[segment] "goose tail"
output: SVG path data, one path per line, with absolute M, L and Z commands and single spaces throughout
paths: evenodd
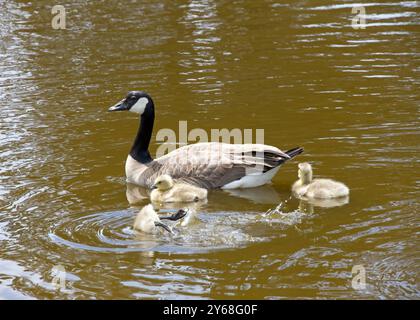
M 292 149 L 291 149 L 285 152 L 290 158 L 291 159 L 300 154 L 303 153 L 304 149 L 301 147 L 297 147 Z

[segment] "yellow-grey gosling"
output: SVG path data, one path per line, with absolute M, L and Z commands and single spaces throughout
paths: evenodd
M 155 179 L 154 183 L 152 187 L 151 197 L 151 201 L 154 202 L 166 203 L 171 202 L 193 202 L 207 199 L 207 190 L 205 189 L 181 182 L 176 182 L 168 175 L 161 175 Z
M 327 199 L 335 198 L 344 197 L 349 195 L 349 188 L 345 184 L 329 179 L 312 179 L 312 166 L 308 163 L 300 163 L 298 166 L 298 175 L 299 179 L 292 185 L 292 190 L 297 196 L 302 197 L 310 198 Z
M 138 213 L 133 224 L 133 228 L 139 231 L 146 233 L 155 234 L 159 233 L 160 227 L 172 234 L 172 229 L 167 225 L 160 221 L 166 219 L 175 221 L 184 217 L 187 213 L 183 210 L 180 210 L 176 213 L 170 216 L 160 217 L 158 215 L 151 204 L 149 204 L 142 208 Z

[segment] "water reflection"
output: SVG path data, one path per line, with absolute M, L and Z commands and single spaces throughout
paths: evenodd
M 219 197 L 226 198 L 226 201 L 232 201 L 232 199 L 228 200 L 228 198 L 239 198 L 246 199 L 256 204 L 273 204 L 281 202 L 281 196 L 271 184 L 259 187 L 250 189 L 235 189 L 219 191 L 214 192 L 215 196 Z M 126 194 L 127 200 L 130 205 L 135 205 L 144 204 L 148 202 L 151 193 L 145 188 L 128 183 L 127 185 Z M 166 208 L 176 208 L 181 206 L 175 203 L 167 203 L 162 206 Z M 188 204 L 182 204 L 188 207 L 200 205 L 201 206 L 207 203 L 207 199 L 206 201 L 201 201 L 197 203 Z
M 345 205 L 349 203 L 349 197 L 347 196 L 345 197 L 336 198 L 328 199 L 323 199 L 309 198 L 303 197 L 301 198 L 299 203 L 300 203 L 299 207 L 303 207 L 307 206 L 312 207 L 330 208 L 337 207 Z
M 129 183 L 127 183 L 126 192 L 126 196 L 127 200 L 130 205 L 138 205 L 141 203 L 145 203 L 150 197 L 150 191 L 149 191 L 145 188 Z
M 418 156 L 419 121 L 415 115 L 418 107 L 418 1 L 366 3 L 368 27 L 364 30 L 355 30 L 350 27 L 353 3 L 248 1 L 221 2 L 208 0 L 192 1 L 179 5 L 171 1 L 143 1 L 140 10 L 138 3 L 63 1 L 69 12 L 68 29 L 61 31 L 50 29 L 50 9 L 39 3 L 10 0 L 2 3 L 0 14 L 0 193 L 0 298 L 84 298 L 88 299 L 167 298 L 181 299 L 196 298 L 419 298 L 418 279 L 418 249 L 413 237 L 418 231 L 419 185 L 415 175 Z M 313 161 L 324 168 L 323 174 L 351 182 L 351 201 L 336 204 L 312 203 L 290 197 L 290 186 L 295 179 L 295 165 L 285 165 L 270 187 L 252 190 L 212 191 L 206 204 L 197 209 L 198 223 L 181 230 L 175 237 L 158 238 L 137 234 L 131 228 L 136 211 L 149 202 L 147 191 L 125 185 L 123 167 L 138 121 L 130 116 L 112 117 L 100 111 L 129 89 L 145 89 L 155 97 L 157 117 L 156 128 L 176 128 L 180 119 L 207 130 L 214 128 L 264 128 L 266 144 L 282 146 L 303 145 L 306 151 L 299 161 Z M 351 289 L 351 269 L 354 264 L 363 264 L 371 277 L 366 292 Z M 51 269 L 62 264 L 69 275 L 68 292 L 57 292 L 51 285 Z M 151 152 L 158 148 L 152 139 Z
M 266 185 L 260 187 L 249 189 L 237 189 L 225 190 L 228 194 L 237 197 L 250 200 L 255 203 L 264 204 L 272 204 L 281 202 L 281 197 L 274 187 L 270 185 Z

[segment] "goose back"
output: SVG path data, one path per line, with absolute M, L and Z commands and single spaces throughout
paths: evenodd
M 291 157 L 276 147 L 260 144 L 230 144 L 214 142 L 208 143 L 199 143 L 185 146 L 177 149 L 159 158 L 147 163 L 143 164 L 135 160 L 129 155 L 126 164 L 126 173 L 128 181 L 143 186 L 150 187 L 153 183 L 155 178 L 163 174 L 167 174 L 178 180 L 197 186 L 208 189 L 220 188 L 232 182 L 249 175 L 260 175 L 272 169 L 276 168 Z

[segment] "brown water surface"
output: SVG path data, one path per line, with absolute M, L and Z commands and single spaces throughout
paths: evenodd
M 351 27 L 353 2 L 346 0 L 324 1 L 178 1 L 59 1 L 67 10 L 67 30 L 54 30 L 51 26 L 51 1 L 0 1 L 0 298 L 96 298 L 218 298 L 320 298 L 419 299 L 419 134 L 419 1 L 366 1 L 367 29 L 356 30 Z M 133 113 L 106 113 L 107 108 L 133 89 L 147 90 L 154 99 L 156 107 L 155 133 L 164 127 L 178 131 L 178 121 L 187 120 L 189 129 L 265 129 L 265 143 L 285 149 L 303 145 L 305 154 L 283 166 L 271 185 L 256 190 L 210 191 L 208 203 L 198 209 L 198 223 L 172 237 L 138 235 L 130 228 L 136 211 L 147 202 L 142 189 L 125 185 L 123 165 L 139 122 Z M 298 201 L 290 194 L 290 186 L 296 178 L 298 161 L 311 161 L 316 176 L 331 177 L 346 183 L 352 191 L 348 203 L 336 203 L 327 208 Z M 367 287 L 357 291 L 351 286 L 353 265 L 365 266 Z M 58 265 L 66 270 L 66 290 L 57 291 L 51 282 Z M 159 145 L 154 135 L 151 146 L 152 155 Z

